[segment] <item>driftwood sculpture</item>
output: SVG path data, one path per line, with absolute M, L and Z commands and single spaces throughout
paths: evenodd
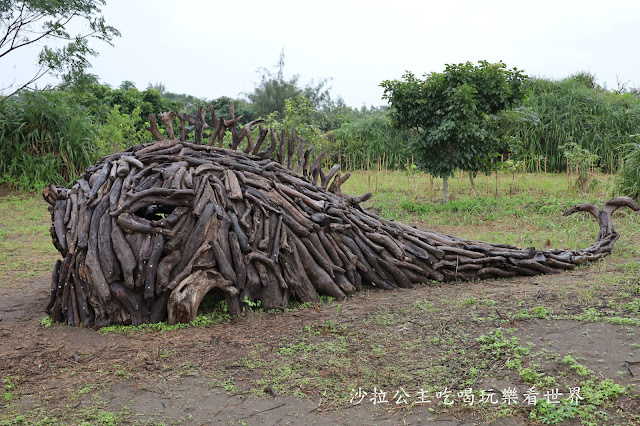
M 311 151 L 295 133 L 286 136 L 261 127 L 254 145 L 251 132 L 254 121 L 237 132 L 232 108 L 230 121 L 217 118 L 212 108 L 213 124 L 208 146 L 202 143 L 207 126 L 204 107 L 194 117 L 169 112 L 158 115 L 166 128 L 167 140 L 160 132 L 152 114 L 149 129 L 157 141 L 105 157 L 69 189 L 50 185 L 43 194 L 51 206 L 53 243 L 63 257 L 53 268 L 50 301 L 46 309 L 53 320 L 73 325 L 101 327 L 112 324 L 138 324 L 168 320 L 169 324 L 194 320 L 203 297 L 212 290 L 225 299 L 231 314 L 240 314 L 242 301 L 261 301 L 262 308 L 285 308 L 289 300 L 316 303 L 318 292 L 340 299 L 367 286 L 388 290 L 434 280 L 438 281 L 469 280 L 555 273 L 608 255 L 618 237 L 610 217 L 622 205 L 638 211 L 638 203 L 624 196 L 605 203 L 602 210 L 591 204 L 581 204 L 567 211 L 565 216 L 582 210 L 595 216 L 601 227 L 596 243 L 584 250 L 539 250 L 465 240 L 383 219 L 359 206 L 370 194 L 355 198 L 341 192 L 341 186 L 350 175 L 340 176 L 337 164 L 326 174 L 321 169 L 322 155 L 310 162 Z M 186 142 L 185 121 L 195 128 L 195 142 Z M 232 133 L 231 149 L 222 148 L 226 129 Z M 180 120 L 180 136 L 176 139 L 173 128 L 174 117 Z M 265 150 L 259 150 L 268 135 L 271 143 Z M 236 150 L 246 137 L 246 146 L 242 151 Z

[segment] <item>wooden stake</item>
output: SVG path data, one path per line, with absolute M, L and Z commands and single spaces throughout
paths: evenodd
M 610 174 L 612 175 L 614 174 L 613 169 L 613 155 L 611 155 L 610 158 Z
M 381 163 L 380 156 L 378 156 L 377 165 L 377 169 L 375 181 L 375 185 L 376 187 L 375 192 L 377 193 L 379 192 L 378 181 L 379 177 L 377 176 L 380 174 L 381 170 Z
M 410 176 L 411 172 L 409 162 L 409 158 L 407 158 L 407 167 L 406 165 L 407 171 L 407 181 L 408 189 L 410 192 L 411 188 L 410 181 Z
M 371 185 L 370 166 L 370 156 L 371 155 L 367 154 L 367 168 L 368 186 L 368 190 L 370 193 L 371 189 Z

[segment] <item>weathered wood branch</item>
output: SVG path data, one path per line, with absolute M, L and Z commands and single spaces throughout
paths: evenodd
M 165 140 L 165 139 L 160 132 L 157 126 L 157 122 L 155 114 L 150 114 L 149 117 L 150 122 L 150 126 L 147 126 L 146 129 L 147 130 L 151 132 L 156 141 L 161 141 Z

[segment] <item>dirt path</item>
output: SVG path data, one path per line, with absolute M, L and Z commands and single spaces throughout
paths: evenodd
M 288 376 L 276 369 L 278 365 L 300 365 L 315 368 L 306 351 L 296 351 L 300 345 L 327 340 L 338 335 L 324 332 L 328 323 L 343 328 L 345 336 L 358 336 L 345 349 L 327 345 L 327 363 L 357 355 L 361 361 L 353 380 L 363 377 L 363 386 L 367 384 L 367 367 L 382 369 L 397 362 L 396 376 L 409 375 L 405 382 L 389 377 L 388 382 L 415 394 L 422 380 L 411 363 L 412 352 L 422 354 L 417 362 L 439 363 L 454 390 L 471 370 L 465 364 L 464 346 L 471 343 L 471 352 L 478 350 L 474 338 L 497 326 L 513 328 L 515 337 L 558 356 L 541 359 L 540 366 L 547 375 L 563 371 L 562 358 L 571 355 L 601 379 L 609 378 L 621 385 L 635 388 L 640 366 L 629 362 L 640 361 L 638 327 L 602 322 L 517 317 L 520 311 L 541 305 L 548 311 L 581 312 L 586 303 L 616 291 L 615 285 L 597 288 L 583 294 L 585 284 L 594 280 L 598 272 L 592 269 L 562 275 L 511 280 L 431 285 L 392 293 L 371 291 L 342 302 L 323 305 L 319 311 L 309 308 L 276 313 L 253 312 L 230 323 L 163 332 L 107 333 L 56 325 L 46 328 L 41 326 L 49 285 L 45 278 L 22 282 L 0 292 L 0 365 L 5 386 L 5 415 L 0 420 L 49 420 L 54 417 L 64 423 L 209 424 L 472 424 L 521 424 L 529 420 L 525 407 L 506 412 L 500 405 L 481 408 L 432 404 L 394 404 L 390 394 L 388 404 L 371 404 L 369 394 L 359 406 L 350 403 L 350 390 L 346 386 L 338 396 L 334 388 L 308 385 L 303 373 Z M 499 361 L 473 383 L 475 388 L 494 389 L 515 386 L 523 394 L 528 386 Z M 638 412 L 637 399 L 623 397 L 609 411 L 614 418 Z M 318 370 L 331 383 L 331 375 L 351 374 L 338 364 Z M 364 346 L 371 340 L 388 350 L 377 359 L 372 355 L 379 347 Z M 411 347 L 416 336 L 429 340 L 433 344 Z M 482 359 L 472 357 L 472 364 L 482 369 Z M 301 338 L 306 329 L 320 331 Z M 443 342 L 435 342 L 433 335 L 442 336 Z M 455 352 L 443 358 L 443 350 Z M 326 348 L 315 343 L 315 350 Z

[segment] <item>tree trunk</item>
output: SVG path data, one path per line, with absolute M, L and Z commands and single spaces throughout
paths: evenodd
M 468 172 L 470 183 L 470 185 L 472 189 L 475 189 L 474 178 L 474 172 L 470 171 Z
M 443 201 L 445 204 L 448 203 L 449 197 L 449 193 L 448 176 L 444 176 L 443 179 Z

